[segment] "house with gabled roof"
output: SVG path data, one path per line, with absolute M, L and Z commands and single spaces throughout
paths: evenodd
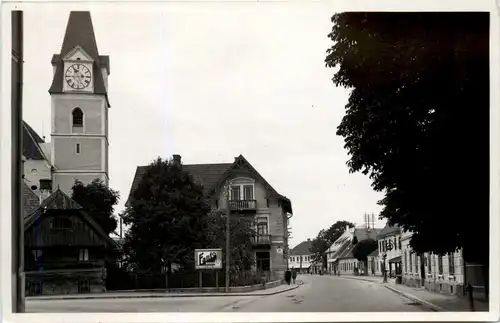
M 229 210 L 232 216 L 243 216 L 251 218 L 254 222 L 256 234 L 253 238 L 253 246 L 256 262 L 256 270 L 262 273 L 272 274 L 279 279 L 283 278 L 287 265 L 286 252 L 288 245 L 288 237 L 287 233 L 288 221 L 292 214 L 292 208 L 290 199 L 278 193 L 264 177 L 240 154 L 232 163 L 208 164 L 182 164 L 180 155 L 173 155 L 173 161 L 181 166 L 184 171 L 191 175 L 194 182 L 202 186 L 205 195 L 215 210 Z M 129 199 L 148 170 L 148 166 L 138 166 L 132 184 Z M 225 185 L 229 185 L 229 200 L 225 198 L 224 189 Z
M 103 230 L 97 222 L 76 202 L 59 189 L 45 199 L 35 208 L 34 195 L 26 191 L 26 195 L 30 195 L 32 212 L 24 217 L 24 235 L 26 295 L 55 294 L 66 294 L 105 291 L 105 258 L 107 249 L 115 247 L 115 243 Z M 29 204 L 25 202 L 25 211 L 29 208 Z
M 289 268 L 294 269 L 299 273 L 310 273 L 312 269 L 311 267 L 314 263 L 313 258 L 313 254 L 311 250 L 312 248 L 312 243 L 311 239 L 306 239 L 308 240 L 302 242 L 293 248 L 289 253 Z
M 328 272 L 335 275 L 342 274 L 354 274 L 355 269 L 362 268 L 362 264 L 356 259 L 352 253 L 354 246 L 352 243 L 355 236 L 358 241 L 369 239 L 376 240 L 376 236 L 382 230 L 377 228 L 371 228 L 363 225 L 361 226 L 351 228 L 347 227 L 345 231 L 327 250 L 327 254 Z

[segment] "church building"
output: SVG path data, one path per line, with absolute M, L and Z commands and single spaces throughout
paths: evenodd
M 49 89 L 51 100 L 51 141 L 46 143 L 45 137 L 40 137 L 27 122 L 22 123 L 22 149 L 24 169 L 23 182 L 24 257 L 26 295 L 53 294 L 66 294 L 90 292 L 101 292 L 106 290 L 106 279 L 105 260 L 108 250 L 116 244 L 85 209 L 70 198 L 75 179 L 87 184 L 98 178 L 108 185 L 108 111 L 110 107 L 108 96 L 109 57 L 100 55 L 97 48 L 90 12 L 74 11 L 70 13 L 60 53 L 52 56 L 53 79 Z
M 51 98 L 51 141 L 47 142 L 36 133 L 26 122 L 23 126 L 23 147 L 25 178 L 28 186 L 38 194 L 45 180 L 51 181 L 51 191 L 59 189 L 70 196 L 73 183 L 78 180 L 86 184 L 97 178 L 108 184 L 108 153 L 109 149 L 108 130 L 108 110 L 110 106 L 108 95 L 108 77 L 110 73 L 109 56 L 99 55 L 90 13 L 82 11 L 74 11 L 70 14 L 60 54 L 54 54 L 51 61 L 53 68 L 53 80 L 49 90 Z

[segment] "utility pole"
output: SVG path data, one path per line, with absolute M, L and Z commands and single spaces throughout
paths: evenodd
M 12 54 L 12 61 L 18 62 L 16 68 L 12 69 L 12 86 L 15 90 L 15 94 L 12 98 L 11 113 L 12 136 L 11 134 L 12 154 L 12 163 L 13 167 L 11 175 L 11 201 L 12 205 L 11 212 L 11 219 L 12 249 L 14 252 L 12 259 L 12 276 L 15 280 L 14 285 L 12 309 L 14 313 L 21 313 L 25 312 L 25 290 L 24 281 L 25 277 L 24 268 L 24 224 L 22 220 L 22 177 L 24 170 L 22 155 L 22 108 L 23 104 L 22 100 L 23 76 L 23 11 L 12 11 L 11 16 L 11 24 L 13 32 L 11 42 L 13 47 Z
M 229 294 L 230 272 L 230 233 L 230 212 L 229 187 L 229 183 L 227 180 L 225 189 L 226 205 L 226 265 L 225 286 L 225 292 Z

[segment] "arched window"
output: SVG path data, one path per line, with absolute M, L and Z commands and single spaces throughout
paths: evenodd
M 74 109 L 72 113 L 72 119 L 73 127 L 83 127 L 83 113 L 81 109 L 77 107 L 77 108 Z

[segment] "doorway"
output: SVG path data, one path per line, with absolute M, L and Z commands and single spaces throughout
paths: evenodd
M 264 271 L 270 271 L 270 252 L 256 252 L 256 261 L 257 269 L 259 272 Z

